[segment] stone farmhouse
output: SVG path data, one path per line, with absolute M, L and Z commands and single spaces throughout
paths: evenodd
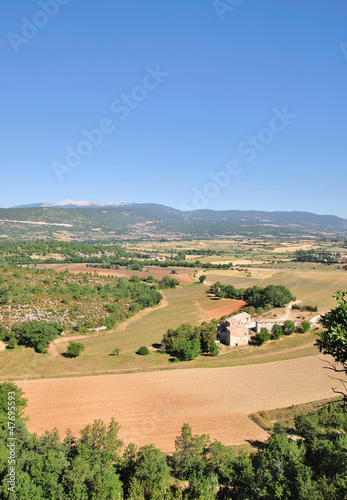
M 266 328 L 271 332 L 274 325 L 277 324 L 281 326 L 283 326 L 285 322 L 283 321 L 262 321 L 258 322 L 257 320 L 255 327 L 256 333 L 258 333 L 260 332 L 262 328 Z M 298 323 L 297 322 L 294 322 L 296 329 L 298 325 Z
M 247 313 L 243 312 L 229 317 L 223 322 L 218 325 L 218 331 L 219 337 L 221 342 L 229 346 L 247 345 L 250 339 L 250 331 L 247 325 L 251 320 L 251 316 Z

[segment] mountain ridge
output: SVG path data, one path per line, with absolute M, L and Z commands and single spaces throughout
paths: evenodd
M 236 210 L 217 210 L 205 209 L 184 211 L 156 203 L 107 203 L 67 200 L 51 203 L 47 202 L 4 209 L 0 209 L 0 237 L 59 237 L 59 226 L 64 226 L 65 237 L 89 238 L 102 237 L 106 238 L 143 236 L 162 237 L 167 235 L 205 237 L 240 234 L 249 235 L 278 235 L 287 236 L 296 234 L 337 233 L 347 233 L 347 220 L 334 215 L 320 215 L 303 211 L 278 211 Z

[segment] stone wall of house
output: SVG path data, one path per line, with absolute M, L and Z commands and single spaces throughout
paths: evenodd
M 283 321 L 266 321 L 262 322 L 256 322 L 256 332 L 259 333 L 261 329 L 262 328 L 266 328 L 271 332 L 274 325 L 277 324 L 281 326 L 283 326 L 285 322 Z M 296 327 L 297 327 L 297 322 L 294 322 Z

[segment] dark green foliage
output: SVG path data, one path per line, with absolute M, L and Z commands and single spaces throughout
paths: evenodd
M 18 343 L 15 337 L 10 337 L 8 341 L 7 348 L 10 349 L 14 349 L 18 344 Z M 36 350 L 39 352 L 42 352 L 38 350 Z
M 275 340 L 279 339 L 283 334 L 283 330 L 280 324 L 274 324 L 272 328 L 271 334 L 271 338 Z
M 201 351 L 200 346 L 200 342 L 198 338 L 193 338 L 193 339 L 189 341 L 189 340 L 179 342 L 176 350 L 175 354 L 179 360 L 184 361 L 188 361 L 193 360 L 198 356 L 200 355 Z
M 231 285 L 224 285 L 217 281 L 215 284 L 211 286 L 211 292 L 215 294 L 218 297 L 222 297 L 246 301 L 249 307 L 269 309 L 272 308 L 282 307 L 292 300 L 295 300 L 290 291 L 283 285 L 270 285 L 264 288 L 257 286 L 245 289 L 236 289 Z
M 204 282 L 207 277 L 206 275 L 200 275 L 199 278 L 199 282 L 202 283 Z
M 335 292 L 334 297 L 338 303 L 338 307 L 325 314 L 322 319 L 325 329 L 319 335 L 319 339 L 317 339 L 316 344 L 319 350 L 325 354 L 329 354 L 338 362 L 342 363 L 347 372 L 347 307 L 346 292 L 337 291 L 339 292 Z
M 301 324 L 301 325 L 298 331 L 301 333 L 305 333 L 309 331 L 311 327 L 311 324 L 307 321 L 303 321 Z
M 176 357 L 182 361 L 187 361 L 195 359 L 201 352 L 208 353 L 212 356 L 218 355 L 218 349 L 215 343 L 216 338 L 217 326 L 215 321 L 208 323 L 204 322 L 199 327 L 193 327 L 189 324 L 182 324 L 176 330 L 168 329 L 162 340 L 166 352 Z
M 218 347 L 215 342 L 211 345 L 209 352 L 209 355 L 212 357 L 214 357 L 218 355 L 219 354 L 219 350 Z
M 45 352 L 50 341 L 54 340 L 63 330 L 61 326 L 57 323 L 47 323 L 34 320 L 35 321 L 26 321 L 22 323 L 15 324 L 12 326 L 10 336 L 16 339 L 19 345 L 22 345 L 33 348 L 38 352 Z
M 67 353 L 69 357 L 75 357 L 79 356 L 79 354 L 85 350 L 85 345 L 82 343 L 81 343 L 70 341 L 67 347 Z
M 142 346 L 138 349 L 137 354 L 144 356 L 142 355 L 149 355 L 150 353 L 148 348 L 146 347 L 148 346 Z
M 256 342 L 258 345 L 262 345 L 263 344 L 269 340 L 271 336 L 269 330 L 266 328 L 261 328 L 260 332 L 257 333 L 254 338 Z
M 300 262 L 313 262 L 330 264 L 338 262 L 335 256 L 330 252 L 324 249 L 320 250 L 310 249 L 312 250 L 297 250 L 294 255 L 294 260 Z
M 161 289 L 176 288 L 179 284 L 179 282 L 174 278 L 170 278 L 169 276 L 165 276 L 162 280 L 158 282 L 159 286 Z
M 287 320 L 284 322 L 283 329 L 283 334 L 286 335 L 290 335 L 294 333 L 295 331 L 295 323 L 289 320 Z
M 274 434 L 268 441 L 263 449 L 258 452 L 253 461 L 253 466 L 256 471 L 255 482 L 252 489 L 258 494 L 253 498 L 284 499 L 288 499 L 296 500 L 305 498 L 309 500 L 312 492 L 311 479 L 312 474 L 311 470 L 305 463 L 305 447 L 303 443 L 299 443 L 289 440 L 284 434 Z

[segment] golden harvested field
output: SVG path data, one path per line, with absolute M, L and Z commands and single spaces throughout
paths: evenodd
M 181 370 L 119 375 L 42 380 L 16 381 L 29 399 L 27 413 L 30 417 L 28 424 L 29 431 L 41 434 L 47 429 L 57 427 L 61 435 L 70 427 L 75 435 L 81 428 L 99 418 L 108 423 L 112 416 L 121 424 L 120 436 L 126 443 L 133 442 L 140 445 L 153 443 L 167 453 L 173 451 L 175 437 L 179 434 L 182 424 L 186 422 L 191 425 L 194 433 L 206 433 L 226 444 L 239 445 L 251 440 L 264 440 L 267 436 L 266 432 L 248 419 L 247 415 L 255 411 L 287 406 L 332 397 L 331 382 L 322 361 L 313 356 L 299 359 L 256 365 L 209 369 Z

